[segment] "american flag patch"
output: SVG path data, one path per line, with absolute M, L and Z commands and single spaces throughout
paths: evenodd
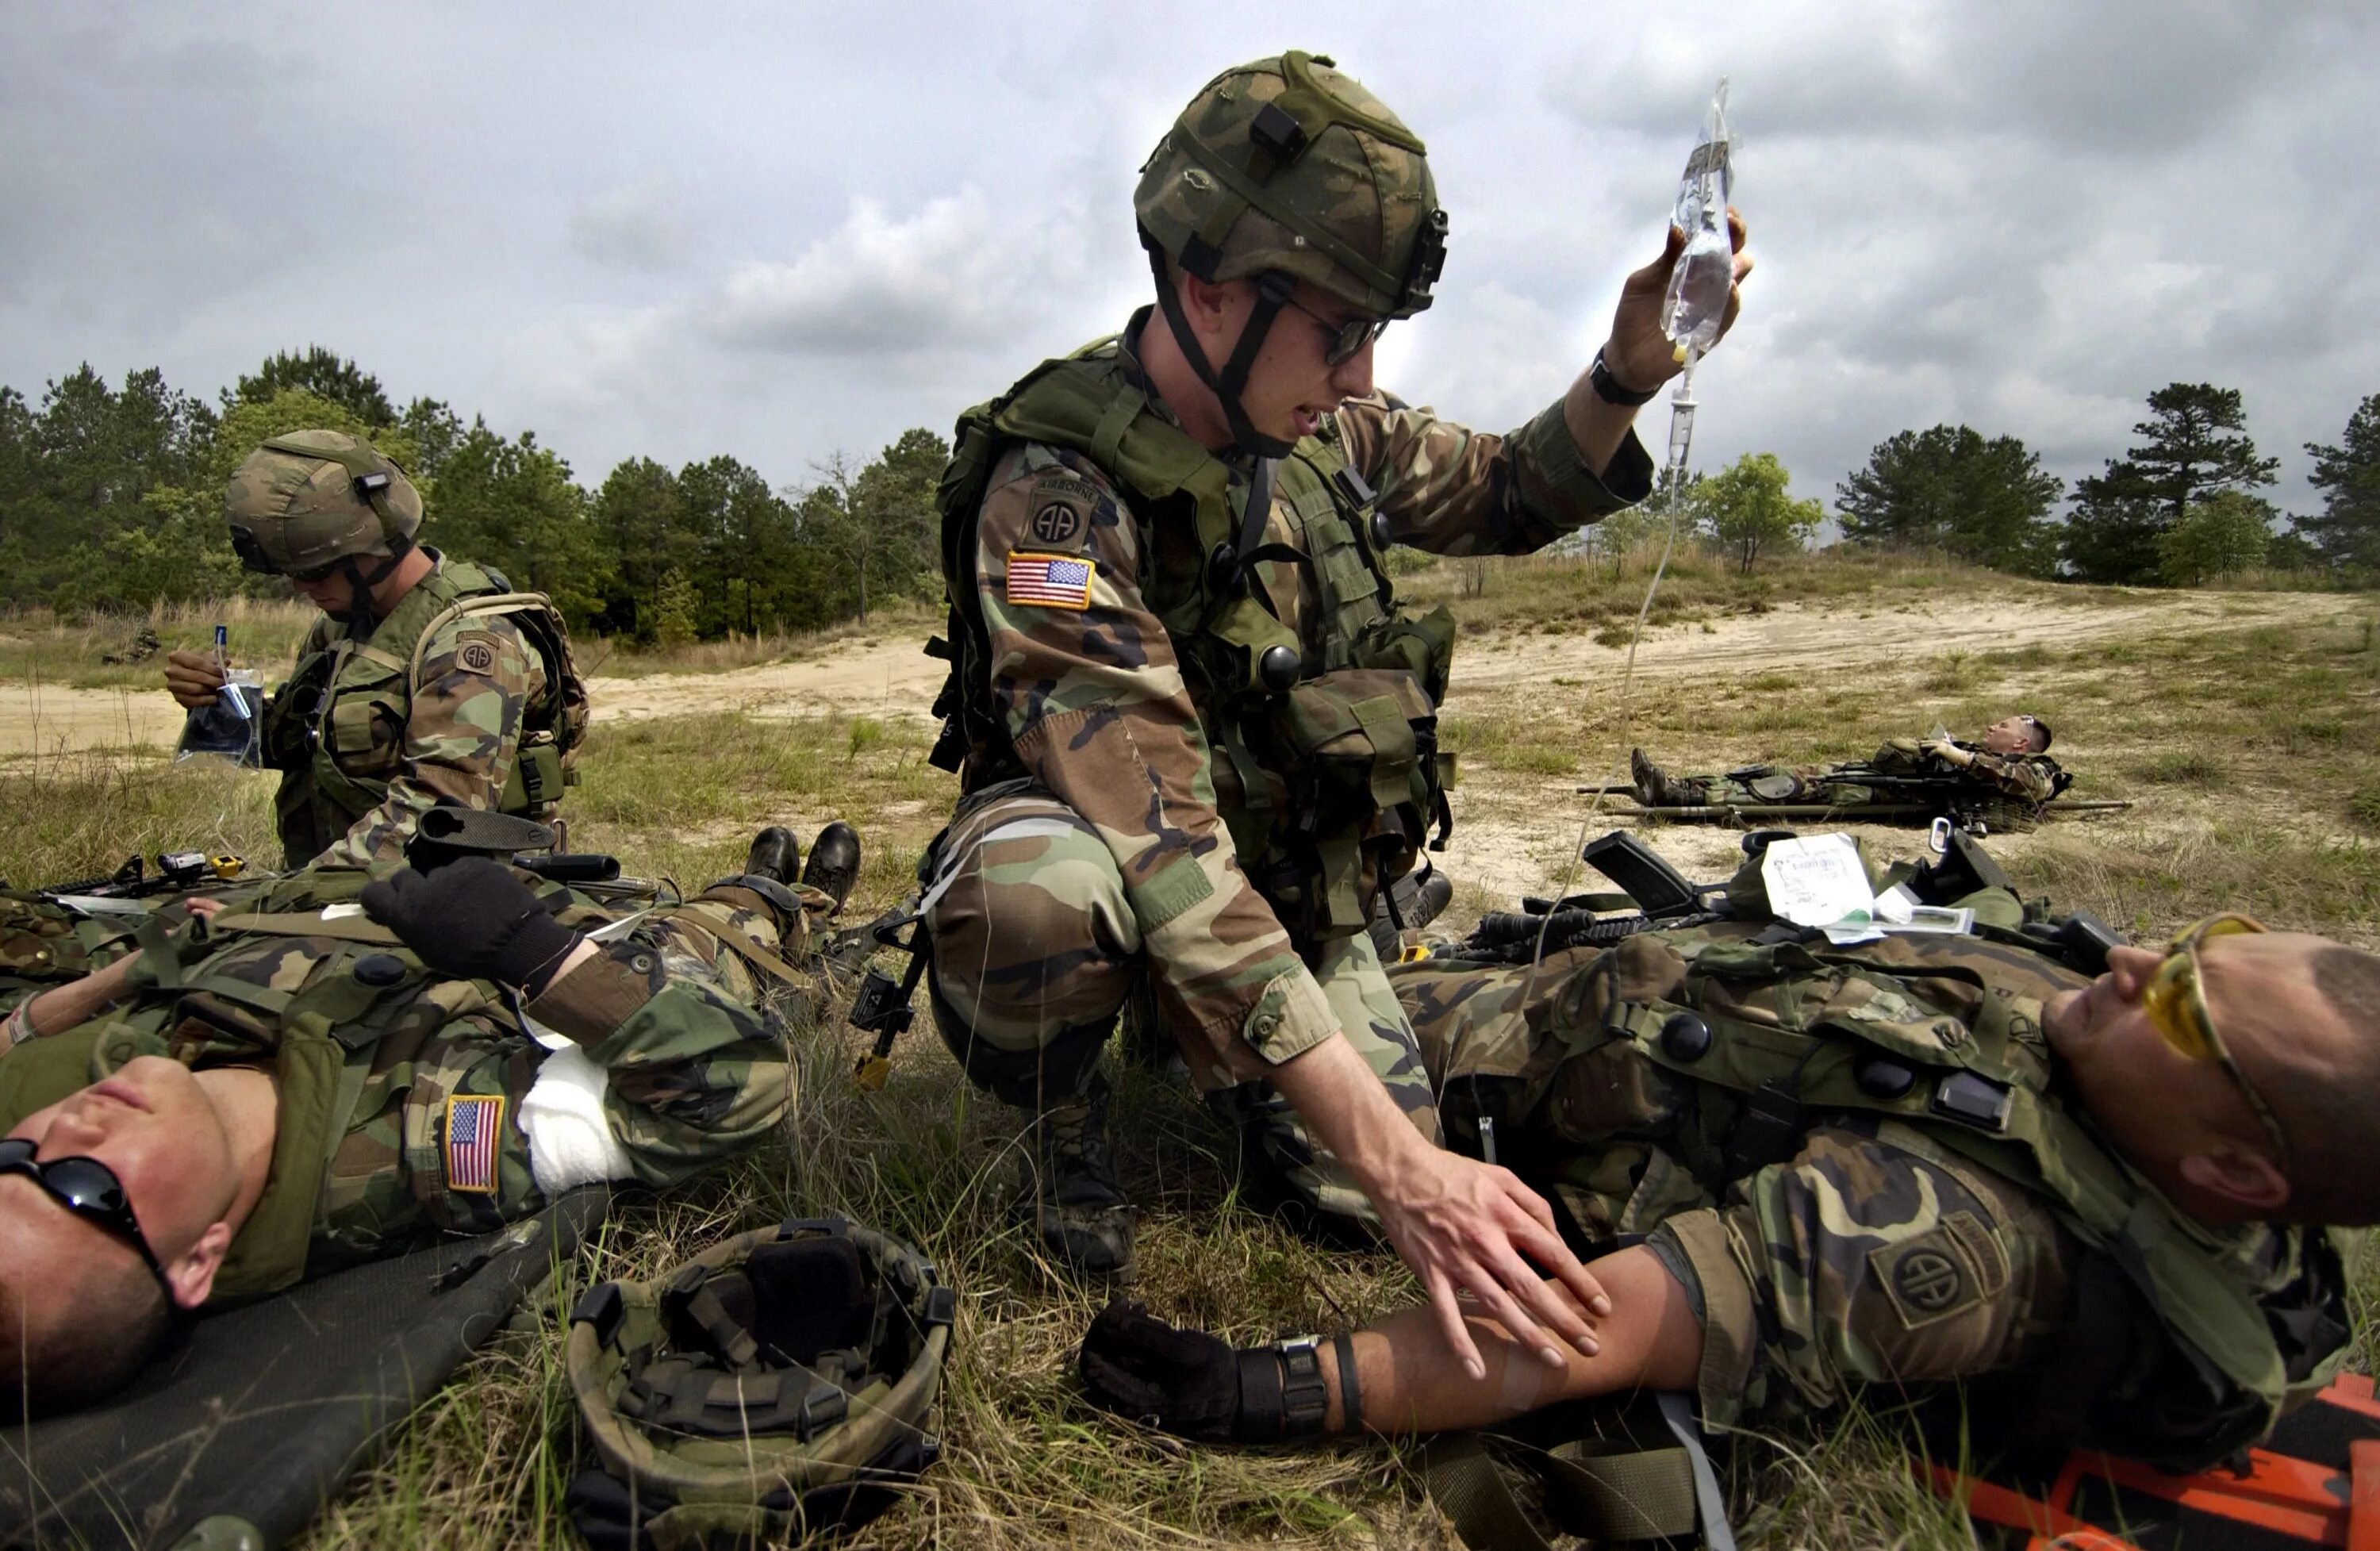
M 1006 600 L 1009 604 L 1064 608 L 1077 611 L 1087 610 L 1089 590 L 1097 563 L 1089 559 L 1011 551 L 1006 561 Z
M 496 1166 L 504 1103 L 504 1096 L 450 1096 L 446 1112 L 445 1169 L 448 1190 L 459 1193 L 496 1194 Z

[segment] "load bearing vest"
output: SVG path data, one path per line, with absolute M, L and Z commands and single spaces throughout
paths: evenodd
M 2259 1437 L 2285 1408 L 2326 1384 L 2345 1353 L 2341 1233 L 2301 1229 L 2306 1266 L 2290 1315 L 2311 1321 L 2336 1312 L 2342 1339 L 2311 1363 L 2292 1363 L 2275 1336 L 2276 1310 L 2249 1285 L 2224 1234 L 2183 1215 L 2049 1093 L 2047 1065 L 2030 1047 L 2038 1005 L 1990 990 L 2008 971 L 2006 948 L 1970 939 L 1937 946 L 1921 964 L 1791 942 L 1762 943 L 1688 932 L 1633 938 L 1606 955 L 1611 971 L 1560 1001 L 1552 1026 L 1563 1048 L 1556 1065 L 1622 1039 L 1645 1060 L 1712 1095 L 1672 1143 L 1697 1177 L 1730 1179 L 1791 1157 L 1805 1131 L 1849 1112 L 1898 1121 L 1983 1169 L 2051 1201 L 2075 1237 L 2121 1272 L 2197 1371 L 2204 1400 L 2199 1436 L 2165 1438 L 2168 1468 L 2194 1468 Z M 1930 992 L 1955 983 L 1982 988 L 1973 1009 Z M 1650 963 L 1674 952 L 1683 966 Z
M 575 755 L 587 725 L 587 697 L 570 650 L 566 626 L 545 594 L 513 591 L 500 575 L 449 558 L 405 595 L 367 640 L 341 635 L 313 641 L 268 712 L 264 746 L 285 774 L 280 805 L 285 833 L 310 809 L 321 817 L 326 845 L 354 819 L 382 804 L 401 767 L 402 744 L 426 647 L 438 632 L 458 620 L 504 614 L 518 624 L 544 663 L 547 688 L 539 702 L 525 709 L 523 731 L 504 786 L 502 811 L 531 813 L 559 800 L 565 786 L 576 782 Z
M 936 761 L 952 769 L 971 757 L 976 783 L 1018 770 L 1001 713 L 990 698 L 988 636 L 976 605 L 976 518 L 997 457 L 1013 442 L 1032 441 L 1080 452 L 1120 484 L 1138 522 L 1184 521 L 1195 536 L 1197 564 L 1168 564 L 1177 547 L 1144 540 L 1141 591 L 1172 639 L 1213 757 L 1237 779 L 1218 782 L 1219 806 L 1248 873 L 1293 930 L 1311 939 L 1349 934 L 1366 923 L 1367 891 L 1410 869 L 1430 821 L 1451 829 L 1444 796 L 1453 760 L 1436 747 L 1436 709 L 1446 690 L 1455 627 L 1443 607 L 1417 617 L 1400 611 L 1380 558 L 1389 539 L 1372 491 L 1332 442 L 1307 437 L 1276 467 L 1272 499 L 1298 541 L 1238 551 L 1247 482 L 1156 409 L 1111 336 L 1037 369 L 1003 397 L 965 414 L 936 503 L 942 517 L 944 575 L 952 607 L 951 674 L 936 709 L 947 721 Z M 1253 563 L 1284 561 L 1305 568 L 1320 600 L 1318 643 L 1301 637 L 1268 606 Z

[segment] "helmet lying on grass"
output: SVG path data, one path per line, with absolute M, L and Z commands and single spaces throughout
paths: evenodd
M 581 1472 L 567 1493 L 574 1521 L 596 1551 L 783 1542 L 872 1520 L 940 1456 L 941 1441 L 926 1430 L 950 1339 L 956 1297 L 917 1251 L 892 1237 L 837 1219 L 795 1220 L 725 1241 L 654 1282 L 605 1282 L 589 1290 L 573 1313 L 565 1360 L 576 1400 L 603 1468 Z

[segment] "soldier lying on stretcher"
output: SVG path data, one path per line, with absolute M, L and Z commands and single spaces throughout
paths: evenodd
M 1979 742 L 1970 743 L 1937 734 L 1922 739 L 1897 737 L 1887 741 L 1868 761 L 1825 765 L 1750 765 L 1718 774 L 1671 777 L 1637 748 L 1631 751 L 1631 775 L 1636 800 L 1645 806 L 1818 805 L 1854 806 L 1888 801 L 1915 780 L 1955 782 L 1998 801 L 2035 810 L 2063 791 L 2070 780 L 2046 754 L 2053 737 L 2049 725 L 2035 716 L 2018 712 L 1991 723 Z
M 2369 1163 L 2370 1118 L 2380 1097 L 2380 958 L 2330 941 L 2216 915 L 2162 948 L 2107 947 L 2101 973 L 2083 975 L 2023 930 L 2013 896 L 1997 889 L 1959 899 L 2001 925 L 1973 936 L 1894 936 L 1851 945 L 1763 919 L 1714 920 L 1566 951 L 1531 968 L 1434 959 L 1391 970 L 1456 1137 L 1497 1137 L 1504 1162 L 1569 1213 L 1573 1238 L 1623 1246 L 1591 1262 L 1612 1303 L 1587 1357 L 1538 1329 L 1469 1314 L 1487 1375 L 1468 1378 L 1419 1307 L 1332 1343 L 1243 1349 L 1115 1303 L 1096 1321 L 1081 1354 L 1085 1383 L 1099 1404 L 1189 1436 L 1240 1440 L 1350 1431 L 1417 1432 L 1482 1426 L 1564 1400 L 1648 1388 L 1695 1391 L 1706 1422 L 1747 1426 L 1835 1406 L 1858 1386 L 1962 1379 L 1978 1448 L 2008 1441 L 2107 1448 L 2180 1470 L 2200 1468 L 2251 1441 L 2336 1371 L 2351 1339 L 2345 1289 L 2355 1235 L 2319 1228 L 2380 1219 L 2380 1174 Z
M 18 1002 L 0 1031 L 0 1409 L 59 1410 L 103 1397 L 128 1381 L 186 1313 L 268 1295 L 312 1275 L 528 1216 L 571 1187 L 607 1179 L 665 1188 L 776 1131 L 795 1095 L 784 1019 L 814 1016 L 825 995 L 824 925 L 856 873 L 857 837 L 840 824 L 823 833 L 799 884 L 791 836 L 765 830 L 747 868 L 683 905 L 644 913 L 624 935 L 602 929 L 630 913 L 478 857 L 359 883 L 362 910 L 395 934 L 392 942 L 355 914 L 163 911 L 134 954 Z

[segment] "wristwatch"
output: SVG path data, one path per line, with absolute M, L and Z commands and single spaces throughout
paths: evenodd
M 1327 1421 L 1328 1397 L 1318 1361 L 1318 1338 L 1309 1336 L 1283 1341 L 1277 1349 L 1282 1368 L 1282 1406 L 1285 1421 L 1284 1435 L 1293 1438 L 1319 1434 Z
M 1589 370 L 1590 384 L 1597 395 L 1607 402 L 1620 406 L 1637 407 L 1648 403 L 1658 395 L 1659 386 L 1639 393 L 1622 387 L 1609 370 L 1602 351 L 1599 347 Z

